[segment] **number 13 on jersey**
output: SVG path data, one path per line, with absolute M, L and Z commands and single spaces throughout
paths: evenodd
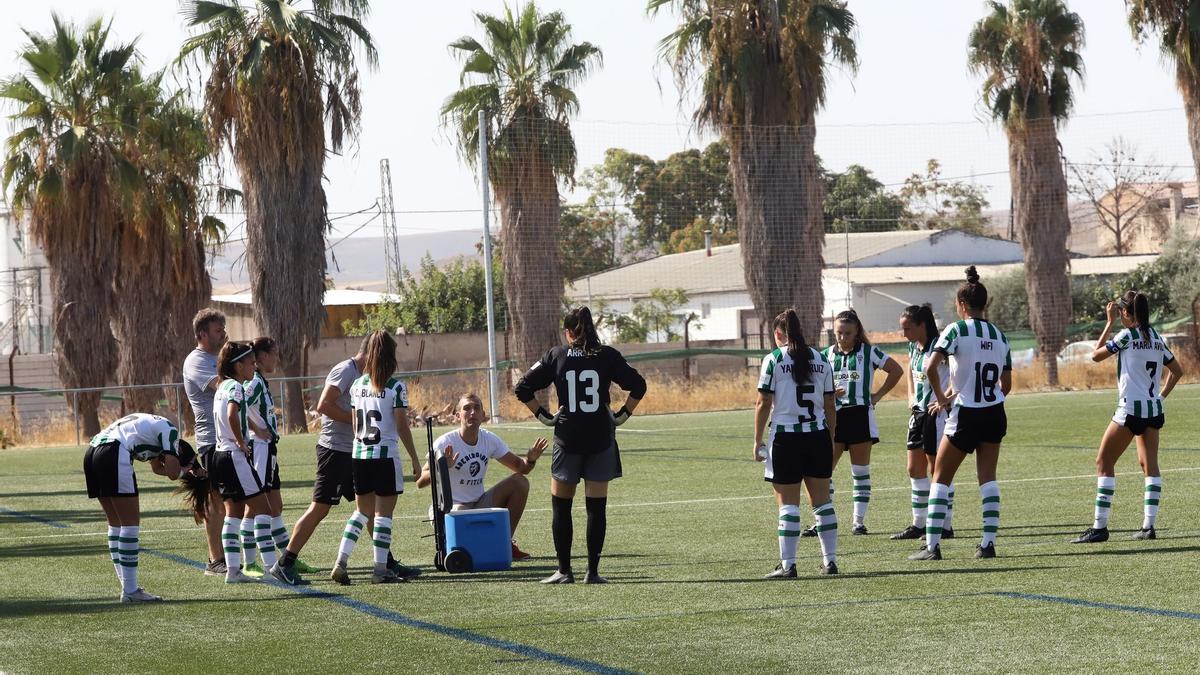
M 564 373 L 564 377 L 567 385 L 568 392 L 567 411 L 572 412 L 594 413 L 599 409 L 600 403 L 599 390 L 600 378 L 598 373 L 594 370 L 587 370 L 579 371 L 571 370 Z

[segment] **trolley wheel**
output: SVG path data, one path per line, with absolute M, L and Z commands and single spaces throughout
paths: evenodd
M 457 548 L 448 553 L 444 560 L 446 571 L 450 573 L 462 573 L 471 571 L 472 567 L 471 555 L 465 550 Z

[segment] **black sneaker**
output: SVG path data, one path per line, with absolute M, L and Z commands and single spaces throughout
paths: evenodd
M 819 574 L 826 575 L 835 575 L 839 574 L 839 571 L 835 561 L 831 561 L 820 566 L 818 569 Z
M 1070 543 L 1078 544 L 1085 543 L 1099 543 L 1108 541 L 1109 537 L 1109 532 L 1107 528 L 1094 528 L 1088 527 L 1078 538 L 1072 539 Z
M 955 532 L 954 532 L 953 528 L 946 527 L 948 528 L 944 528 L 942 536 L 943 539 L 951 539 L 956 538 Z
M 584 584 L 605 584 L 609 583 L 607 579 L 599 575 L 598 573 L 588 572 L 585 576 Z
M 909 560 L 942 560 L 942 555 L 940 549 L 940 545 L 936 545 L 931 549 L 926 546 L 922 546 L 920 550 L 908 557 Z
M 1143 528 L 1132 535 L 1131 539 L 1136 540 L 1156 540 L 1156 532 L 1154 527 L 1150 527 L 1148 528 Z
M 981 545 L 977 545 L 976 550 L 975 557 L 979 559 L 991 559 L 996 557 L 996 553 L 994 543 L 986 546 Z
M 794 564 L 785 568 L 781 562 L 772 573 L 765 575 L 764 579 L 792 579 L 797 578 L 796 568 Z
M 388 569 L 397 575 L 406 579 L 413 579 L 420 576 L 423 571 L 419 568 L 405 565 L 397 560 L 393 559 L 388 561 Z
M 902 531 L 892 535 L 889 539 L 894 540 L 914 540 L 923 538 L 924 532 L 924 528 L 920 528 L 914 525 L 910 525 Z
M 816 525 L 814 525 L 809 528 L 801 531 L 800 536 L 805 538 L 812 537 L 817 537 L 818 533 Z
M 868 530 L 864 524 L 853 525 L 852 531 L 851 531 L 853 535 L 868 535 Z
M 224 560 L 210 560 L 205 566 L 204 574 L 207 576 L 219 576 L 224 577 L 227 570 L 227 566 Z
M 269 574 L 275 579 L 285 584 L 294 586 L 307 584 L 295 571 L 291 566 L 283 566 L 278 560 L 269 570 Z
M 383 584 L 406 583 L 408 579 L 399 575 L 390 569 L 385 569 L 381 572 L 373 572 L 371 579 L 371 584 Z
M 574 584 L 574 579 L 573 574 L 570 572 L 564 573 L 560 571 L 556 571 L 553 575 L 542 580 L 540 583 L 545 584 Z

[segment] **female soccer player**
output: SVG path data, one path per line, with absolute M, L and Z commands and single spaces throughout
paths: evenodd
M 349 577 L 346 567 L 351 553 L 369 518 L 373 520 L 374 568 L 371 583 L 399 583 L 409 581 L 388 566 L 392 535 L 392 517 L 397 497 L 404 489 L 403 472 L 398 445 L 403 442 L 415 473 L 419 474 L 420 466 L 407 417 L 408 398 L 406 386 L 393 376 L 397 368 L 396 343 L 386 331 L 375 331 L 367 339 L 364 374 L 355 380 L 350 389 L 354 440 L 352 465 L 356 510 L 346 525 L 331 579 L 348 585 Z
M 941 560 L 940 542 L 950 486 L 959 467 L 969 454 L 975 453 L 983 514 L 983 535 L 976 552 L 976 558 L 995 558 L 995 543 L 1000 518 L 1000 491 L 995 478 L 1001 442 L 1007 431 L 1004 401 L 1011 388 L 1011 354 L 1007 338 L 1001 330 L 983 318 L 987 302 L 987 291 L 973 265 L 966 269 L 966 280 L 957 291 L 956 309 L 961 319 L 947 326 L 941 334 L 925 364 L 925 373 L 939 408 L 950 412 L 935 460 L 934 483 L 931 489 L 925 546 L 909 557 L 913 560 Z M 951 362 L 953 403 L 943 385 L 940 367 L 949 358 Z
M 584 479 L 587 522 L 588 570 L 584 583 L 607 583 L 597 572 L 606 532 L 606 505 L 609 482 L 622 474 L 614 427 L 625 424 L 646 394 L 646 381 L 614 348 L 601 344 L 589 308 L 582 306 L 569 311 L 563 322 L 566 345 L 552 348 L 521 378 L 515 388 L 515 394 L 544 425 L 555 427 L 551 472 L 552 531 L 559 569 L 541 583 L 557 584 L 574 582 L 571 560 L 572 525 L 571 506 L 579 479 Z M 551 385 L 555 386 L 559 408 L 553 416 L 536 401 L 535 393 Z M 609 389 L 612 382 L 628 393 L 624 405 L 614 414 L 610 409 Z
M 1133 535 L 1134 540 L 1156 539 L 1155 524 L 1163 486 L 1158 461 L 1160 431 L 1164 424 L 1163 402 L 1181 378 L 1183 371 L 1162 337 L 1149 323 L 1149 299 L 1143 294 L 1130 290 L 1120 299 L 1107 305 L 1107 323 L 1096 344 L 1092 359 L 1098 363 L 1117 354 L 1118 392 L 1118 407 L 1103 436 L 1096 462 L 1098 474 L 1094 524 L 1072 543 L 1096 543 L 1109 540 L 1108 520 L 1116 485 L 1115 463 L 1136 437 L 1139 462 L 1145 475 L 1144 519 L 1141 530 Z M 1124 327 L 1113 339 L 1108 339 L 1118 317 Z M 1164 367 L 1168 373 L 1160 388 L 1160 378 Z
M 836 389 L 837 419 L 832 461 L 835 468 L 844 450 L 850 452 L 853 487 L 853 535 L 864 535 L 868 533 L 865 522 L 871 496 L 870 465 L 871 447 L 879 441 L 874 407 L 899 381 L 903 373 L 901 366 L 879 349 L 871 345 L 856 311 L 848 310 L 837 314 L 834 325 L 835 344 L 824 350 L 823 355 L 832 365 Z M 888 376 L 876 392 L 872 393 L 873 372 L 882 368 Z
M 829 490 L 829 481 L 833 466 L 833 442 L 837 424 L 833 368 L 823 354 L 807 346 L 795 310 L 789 309 L 773 320 L 773 335 L 778 348 L 764 358 L 758 388 L 754 433 L 755 439 L 754 457 L 756 461 L 766 461 L 765 480 L 773 484 L 779 510 L 778 536 L 781 562 L 766 578 L 779 579 L 796 577 L 795 559 L 800 527 L 799 499 L 801 483 L 806 488 L 817 524 L 816 528 L 822 549 L 823 563 L 819 570 L 823 574 L 837 574 L 836 556 L 837 520 Z M 769 419 L 770 425 L 768 442 L 763 444 L 763 430 Z
M 944 428 L 947 415 L 933 398 L 924 370 L 926 360 L 931 352 L 940 333 L 930 304 L 907 306 L 900 316 L 899 322 L 902 333 L 909 342 L 909 367 L 906 380 L 911 411 L 908 429 L 907 450 L 907 465 L 911 487 L 912 524 L 902 531 L 891 536 L 893 540 L 919 539 L 924 536 L 926 528 L 931 469 Z M 942 539 L 952 538 L 951 518 L 953 511 L 954 487 L 951 484 L 943 530 Z M 939 365 L 939 378 L 944 382 L 949 380 L 949 364 L 943 363 Z
M 271 517 L 262 479 L 254 468 L 251 448 L 248 440 L 247 403 L 242 383 L 252 378 L 255 371 L 254 351 L 249 343 L 229 342 L 222 349 L 218 358 L 218 387 L 215 395 L 213 416 L 217 435 L 217 443 L 210 477 L 223 499 L 225 515 L 222 533 L 227 570 L 225 583 L 243 583 L 255 580 L 243 573 L 241 567 L 243 547 L 239 543 L 239 530 L 246 537 L 254 536 L 266 569 L 272 567 L 277 559 L 271 535 Z M 253 530 L 243 527 L 243 517 L 252 518 Z
M 273 372 L 278 364 L 278 350 L 276 341 L 269 337 L 259 337 L 251 343 L 256 368 L 252 378 L 243 383 L 246 400 L 247 422 L 249 429 L 249 443 L 255 471 L 262 481 L 271 519 L 271 537 L 276 551 L 284 551 L 288 542 L 288 534 L 282 515 L 281 485 L 279 472 L 277 443 L 279 439 L 274 403 L 269 385 L 263 373 Z M 246 539 L 247 530 L 251 530 L 253 524 L 243 519 L 243 549 L 251 556 L 249 562 L 253 562 L 253 539 Z M 312 568 L 301 569 L 297 560 L 297 571 L 303 572 Z M 245 545 L 247 541 L 252 542 L 248 550 Z
M 108 521 L 108 543 L 111 560 L 122 588 L 120 602 L 135 603 L 161 601 L 162 597 L 148 593 L 138 585 L 137 571 L 139 551 L 140 513 L 137 483 L 133 461 L 148 461 L 154 473 L 176 480 L 182 472 L 190 470 L 196 455 L 185 442 L 179 440 L 178 430 L 169 420 L 156 415 L 137 413 L 120 418 L 92 438 L 84 457 L 84 471 L 88 497 L 99 500 Z

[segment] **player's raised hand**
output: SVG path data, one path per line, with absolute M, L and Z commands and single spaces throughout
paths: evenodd
M 459 457 L 459 453 L 455 450 L 453 446 L 448 446 L 444 451 L 444 455 L 449 465 L 453 466 L 457 461 Z
M 1106 306 L 1106 314 L 1108 323 L 1113 324 L 1119 319 L 1120 313 L 1120 307 L 1116 301 L 1109 301 Z
M 526 457 L 526 461 L 537 461 L 548 447 L 548 440 L 544 437 L 538 437 L 533 444 Z

